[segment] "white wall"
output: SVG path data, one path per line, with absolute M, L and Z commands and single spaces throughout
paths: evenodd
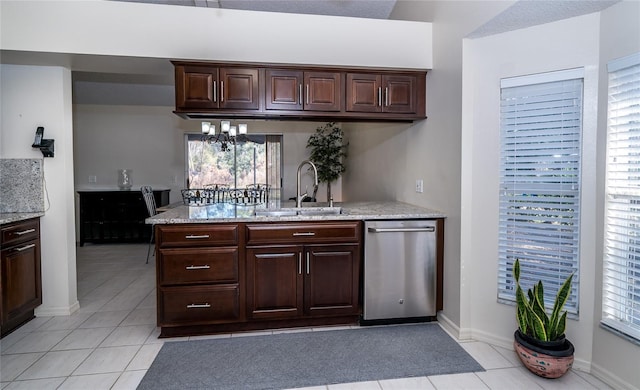
M 427 73 L 427 119 L 409 124 L 345 124 L 352 145 L 349 161 L 349 170 L 344 177 L 344 196 L 350 200 L 377 199 L 396 199 L 442 211 L 448 216 L 445 222 L 444 271 L 444 310 L 439 315 L 439 319 L 452 333 L 459 335 L 461 321 L 460 302 L 461 275 L 460 262 L 460 200 L 461 186 L 460 179 L 462 96 L 462 38 L 513 4 L 513 1 L 403 1 L 397 3 L 391 17 L 429 22 L 433 22 L 433 69 Z M 425 191 L 421 195 L 415 192 L 415 179 L 423 179 Z M 420 43 L 415 43 L 414 47 L 421 48 Z
M 171 189 L 171 202 L 181 201 L 180 190 L 185 187 L 185 156 L 184 133 L 200 133 L 200 121 L 182 119 L 171 112 L 175 107 L 119 105 L 98 105 L 76 104 L 74 108 L 74 132 L 75 186 L 80 189 L 116 187 L 117 169 L 128 168 L 133 170 L 132 180 L 135 188 L 144 185 Z M 296 195 L 296 171 L 299 163 L 308 158 L 309 154 L 306 144 L 309 137 L 322 122 L 274 121 L 245 121 L 248 125 L 250 133 L 283 134 L 283 198 L 287 199 Z M 335 201 L 341 201 L 341 179 L 332 184 L 332 193 Z M 322 184 L 318 191 L 318 201 L 325 201 L 326 185 Z M 306 184 L 310 187 L 312 179 L 304 177 L 302 191 Z M 89 183 L 89 175 L 97 176 L 97 183 Z
M 580 17 L 474 40 L 467 40 L 464 45 L 462 153 L 462 180 L 465 190 L 462 194 L 462 222 L 461 253 L 463 288 L 461 308 L 469 314 L 468 331 L 474 338 L 487 340 L 508 347 L 512 344 L 516 327 L 514 306 L 497 303 L 498 215 L 499 154 L 500 149 L 499 128 L 500 78 L 580 67 L 585 67 L 582 157 L 580 272 L 580 319 L 568 321 L 567 336 L 576 346 L 576 367 L 588 370 L 591 359 L 595 262 L 595 200 L 596 144 L 599 37 L 599 13 Z
M 1 98 L 0 157 L 5 158 L 43 158 L 39 150 L 31 148 L 36 127 L 43 126 L 45 139 L 55 139 L 55 157 L 45 158 L 43 165 L 46 191 L 45 214 L 41 219 L 41 255 L 43 304 L 36 310 L 36 315 L 60 315 L 69 314 L 77 309 L 75 254 L 75 224 L 73 208 L 73 176 L 69 174 L 73 169 L 73 154 L 71 92 L 71 73 L 68 69 L 57 67 L 45 67 L 0 65 Z
M 93 0 L 87 1 L 4 1 L 0 2 L 1 12 L 0 47 L 5 50 L 20 50 L 34 52 L 78 53 L 137 57 L 290 63 L 422 68 L 431 68 L 431 25 L 427 23 L 371 19 L 231 10 L 211 8 L 160 5 Z M 409 40 L 412 45 L 398 45 Z
M 606 151 L 607 107 L 607 70 L 606 66 L 609 61 L 635 53 L 640 52 L 640 2 L 634 1 L 624 1 L 601 12 L 600 47 L 600 86 L 598 108 L 600 114 L 598 120 L 597 197 L 597 213 L 596 254 L 595 293 L 593 327 L 593 346 L 592 369 L 593 373 L 614 384 L 616 388 L 640 388 L 640 345 L 632 343 L 615 334 L 600 327 L 599 322 L 601 318 L 602 304 L 602 255 L 604 251 L 604 201 Z

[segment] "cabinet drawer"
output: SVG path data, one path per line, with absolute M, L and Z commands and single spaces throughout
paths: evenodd
M 247 245 L 253 245 L 273 244 L 282 243 L 317 243 L 330 242 L 334 243 L 341 242 L 359 242 L 361 233 L 360 224 L 359 220 L 354 222 L 310 223 L 297 223 L 285 224 L 281 223 L 273 224 L 259 224 L 253 225 L 249 224 L 246 226 L 247 236 Z
M 238 225 L 217 225 L 213 226 L 209 224 L 197 224 L 195 225 L 163 225 L 158 227 L 157 233 L 157 237 L 160 247 L 209 246 L 216 245 L 220 246 L 225 245 L 237 245 L 238 239 Z
M 159 280 L 162 285 L 175 284 L 202 283 L 238 283 L 238 247 L 221 247 L 219 248 L 179 249 L 160 249 L 159 274 Z
M 159 293 L 159 326 L 182 324 L 195 325 L 216 322 L 232 322 L 238 320 L 240 312 L 239 305 L 239 290 L 237 286 L 209 286 L 205 287 L 172 287 L 162 288 Z
M 6 248 L 15 244 L 39 238 L 39 219 L 36 218 L 20 222 L 3 225 L 0 229 L 1 231 L 1 238 L 0 242 L 3 248 Z

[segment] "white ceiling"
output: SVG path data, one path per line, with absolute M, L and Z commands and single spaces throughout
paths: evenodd
M 467 38 L 477 38 L 552 22 L 601 11 L 622 0 L 520 0 L 470 34 Z
M 111 0 L 118 1 L 199 7 L 231 9 L 272 12 L 322 15 L 354 17 L 380 19 L 388 19 L 397 0 Z
M 230 9 L 271 12 L 323 15 L 383 19 L 389 19 L 392 12 L 397 3 L 408 3 L 422 1 L 458 1 L 456 0 L 110 0 L 115 1 L 168 5 Z M 600 11 L 622 0 L 516 0 L 513 5 L 470 34 L 468 38 L 476 38 L 524 28 L 587 14 Z M 434 15 L 420 15 L 419 19 L 425 21 L 431 21 Z

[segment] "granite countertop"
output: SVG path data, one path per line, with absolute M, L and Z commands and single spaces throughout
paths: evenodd
M 0 213 L 0 224 L 4 224 L 21 221 L 33 218 L 45 216 L 45 212 L 17 212 L 15 213 Z
M 345 220 L 406 219 L 423 219 L 446 218 L 445 214 L 439 211 L 395 201 L 386 201 L 384 202 L 357 202 L 335 203 L 334 207 L 342 207 L 342 214 L 330 215 L 260 216 L 255 215 L 255 210 L 264 210 L 266 206 L 248 206 L 223 203 L 206 206 L 189 206 L 181 205 L 146 219 L 147 224 L 209 223 L 216 222 L 256 222 Z M 327 203 L 308 203 L 304 202 L 302 207 L 327 207 Z M 296 206 L 292 201 L 281 204 L 281 208 L 292 208 Z M 278 210 L 277 206 L 272 209 Z

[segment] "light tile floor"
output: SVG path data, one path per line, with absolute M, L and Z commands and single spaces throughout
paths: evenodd
M 149 265 L 145 264 L 147 245 L 132 244 L 128 245 L 87 245 L 77 249 L 78 296 L 81 309 L 69 316 L 37 317 L 0 341 L 0 389 L 135 389 L 151 364 L 164 342 L 169 342 L 176 339 L 158 339 L 159 330 L 156 326 L 155 266 L 153 257 Z M 462 347 L 485 368 L 484 372 L 411 378 L 322 386 L 305 389 L 345 390 L 474 389 L 610 389 L 604 383 L 587 373 L 574 370 L 558 380 L 546 380 L 529 373 L 521 364 L 513 351 L 475 341 L 461 342 Z M 238 333 L 212 336 L 190 337 L 194 340 L 209 337 L 232 337 L 279 333 L 284 331 L 276 330 L 264 332 Z M 328 328 L 285 330 L 288 331 L 320 331 Z

